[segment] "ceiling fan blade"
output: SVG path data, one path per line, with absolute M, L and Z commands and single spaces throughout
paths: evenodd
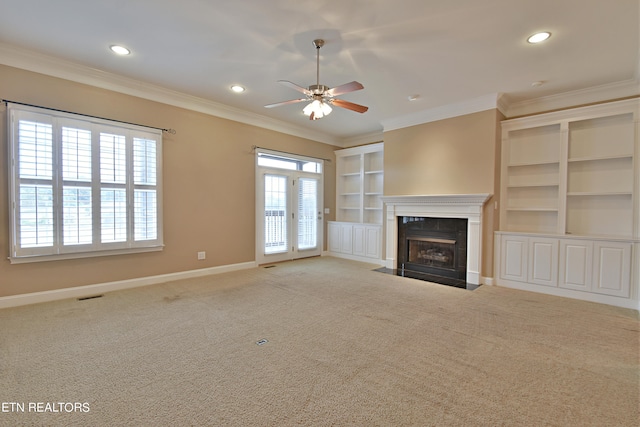
M 282 102 L 271 104 L 266 105 L 263 107 L 267 108 L 271 108 L 280 106 L 285 105 L 301 102 L 306 101 L 308 101 L 308 98 L 303 98 L 299 99 L 296 99 Z
M 308 96 L 312 96 L 312 92 L 310 91 L 306 88 L 300 86 L 292 82 L 285 80 L 278 80 L 278 83 L 280 83 L 291 88 L 304 94 Z
M 368 109 L 368 107 L 357 104 L 350 102 L 338 99 L 334 99 L 330 102 L 336 106 L 347 109 L 357 112 L 362 113 L 366 112 Z
M 356 81 L 352 81 L 354 82 L 347 83 L 333 88 L 328 90 L 326 94 L 330 96 L 337 96 L 342 94 L 351 92 L 363 89 L 364 87 L 362 84 Z

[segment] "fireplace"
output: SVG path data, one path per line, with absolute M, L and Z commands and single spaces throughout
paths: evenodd
M 408 254 L 405 263 L 409 263 L 429 268 L 448 270 L 454 270 L 457 264 L 455 255 L 456 251 L 456 240 L 441 239 L 426 237 L 414 237 L 407 239 L 408 247 Z
M 482 209 L 491 194 L 476 194 L 400 196 L 382 196 L 386 209 L 386 257 L 385 268 L 394 271 L 414 271 L 436 277 L 441 277 L 455 281 L 479 286 L 482 254 Z
M 398 216 L 398 241 L 397 256 L 398 270 L 416 272 L 456 279 L 466 283 L 467 247 L 467 234 L 468 220 L 459 218 L 443 218 Z

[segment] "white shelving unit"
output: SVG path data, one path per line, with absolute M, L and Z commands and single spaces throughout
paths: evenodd
M 383 143 L 378 143 L 340 150 L 336 151 L 337 164 L 336 191 L 336 217 L 337 221 L 329 223 L 329 248 L 332 253 L 346 255 L 350 257 L 381 258 L 383 205 L 381 199 L 383 192 L 384 166 Z
M 638 136 L 640 132 L 638 122 L 640 100 L 634 99 L 502 121 L 502 151 L 500 231 L 496 233 L 496 261 L 497 283 L 506 285 L 636 308 L 640 308 L 639 288 L 640 250 L 640 185 Z M 577 276 L 586 278 L 583 283 L 572 284 Z M 608 276 L 614 284 L 606 284 Z M 546 275 L 546 280 L 535 280 Z M 575 273 L 587 269 L 588 273 Z
M 507 133 L 508 143 L 504 145 L 503 159 L 506 159 L 503 172 L 503 194 L 507 196 L 503 201 L 503 219 L 504 229 L 511 231 L 540 232 L 556 232 L 559 226 L 560 163 L 562 134 L 560 125 L 554 124 L 532 128 L 515 129 Z
M 379 143 L 336 151 L 337 163 L 337 220 L 349 222 L 382 224 L 382 203 L 380 199 L 383 193 L 383 144 Z

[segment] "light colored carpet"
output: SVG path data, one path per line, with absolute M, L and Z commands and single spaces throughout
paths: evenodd
M 25 405 L 25 411 L 0 412 L 0 425 L 293 426 L 637 426 L 639 422 L 639 325 L 637 311 L 490 286 L 468 291 L 374 272 L 372 265 L 325 257 L 278 264 L 275 268 L 260 268 L 110 293 L 87 301 L 68 300 L 0 310 L 0 403 L 17 402 Z M 29 403 L 87 403 L 87 412 L 29 412 Z M 255 343 L 263 338 L 269 341 L 262 346 Z

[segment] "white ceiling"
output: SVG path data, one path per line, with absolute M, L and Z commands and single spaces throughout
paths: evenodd
M 179 0 L 0 0 L 0 63 L 46 72 L 54 64 L 71 64 L 100 78 L 144 83 L 145 87 L 177 92 L 202 102 L 231 107 L 228 111 L 239 111 L 256 121 L 278 124 L 341 141 L 379 134 L 395 124 L 417 120 L 434 111 L 491 100 L 505 111 L 541 99 L 554 99 L 559 94 L 593 93 L 594 97 L 607 97 L 609 88 L 619 96 L 638 95 L 640 47 L 639 34 L 640 8 L 638 0 L 345 0 Z M 339 98 L 369 106 L 369 111 L 363 114 L 337 108 L 326 118 L 312 122 L 300 112 L 305 103 L 266 109 L 263 105 L 296 98 L 301 94 L 276 82 L 286 79 L 305 87 L 316 83 L 316 51 L 311 41 L 320 37 L 327 41 L 320 53 L 320 83 L 332 87 L 357 79 L 366 89 Z M 527 36 L 540 30 L 551 31 L 552 37 L 540 46 L 526 43 Z M 108 49 L 111 44 L 121 44 L 133 50 L 129 57 L 117 57 Z M 238 95 L 228 90 L 233 83 L 247 87 L 246 93 Z M 31 66 L 22 66 L 27 51 Z M 410 95 L 420 95 L 416 101 L 408 101 Z M 47 66 L 36 67 L 34 58 Z M 533 88 L 534 81 L 545 83 Z

